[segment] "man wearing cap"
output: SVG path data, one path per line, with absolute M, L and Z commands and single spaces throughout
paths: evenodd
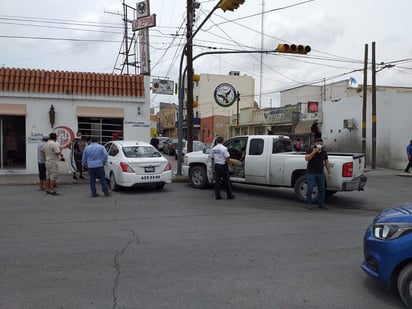
M 49 139 L 49 135 L 45 133 L 42 137 L 42 141 L 38 144 L 37 151 L 38 166 L 39 178 L 39 185 L 40 183 L 39 191 L 45 191 L 46 171 L 45 156 L 42 152 L 41 150 L 48 140 Z

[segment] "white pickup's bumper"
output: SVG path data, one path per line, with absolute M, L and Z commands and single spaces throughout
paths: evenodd
M 367 177 L 365 176 L 361 176 L 359 177 L 352 180 L 353 181 L 343 183 L 343 187 L 342 190 L 345 191 L 355 191 L 353 190 L 363 191 L 367 181 Z
M 189 177 L 189 166 L 187 165 L 183 165 L 182 168 L 182 172 L 183 176 L 188 177 Z

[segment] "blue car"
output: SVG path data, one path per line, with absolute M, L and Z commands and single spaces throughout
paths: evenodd
M 395 207 L 383 210 L 373 221 L 373 222 L 367 229 L 364 236 L 364 260 L 361 267 L 366 273 L 386 286 L 387 288 L 396 287 L 403 301 L 408 308 L 412 308 L 412 203 L 406 203 Z

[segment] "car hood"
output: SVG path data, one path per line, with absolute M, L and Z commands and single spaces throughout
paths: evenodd
M 394 207 L 383 210 L 374 220 L 374 223 L 395 222 L 411 222 L 412 224 L 412 202 L 402 204 Z

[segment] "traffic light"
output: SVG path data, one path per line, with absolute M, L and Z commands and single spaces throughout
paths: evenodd
M 195 82 L 199 82 L 200 80 L 200 75 L 198 74 L 193 74 L 193 81 Z
M 239 7 L 239 5 L 243 4 L 246 1 L 244 0 L 222 0 L 219 6 L 224 12 L 227 10 L 233 11 Z
M 193 108 L 197 108 L 198 106 L 198 102 L 199 101 L 195 100 L 193 102 Z
M 309 53 L 311 51 L 311 47 L 307 45 L 287 44 L 278 44 L 276 51 L 280 53 L 288 53 L 305 54 Z

